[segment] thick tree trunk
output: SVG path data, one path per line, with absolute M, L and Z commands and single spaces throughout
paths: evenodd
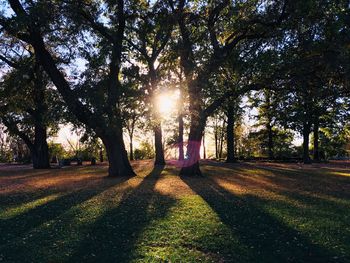
M 309 154 L 309 142 L 310 128 L 310 124 L 308 123 L 304 123 L 303 132 L 303 160 L 304 164 L 310 164 L 311 162 L 311 160 Z
M 268 122 L 266 129 L 267 127 L 268 135 L 268 155 L 270 160 L 273 160 L 274 158 L 274 153 L 273 149 L 274 145 L 273 138 L 273 134 L 272 125 L 269 123 Z
M 313 128 L 314 136 L 313 147 L 314 145 L 313 157 L 314 161 L 320 161 L 319 148 L 319 120 L 317 116 L 314 121 L 314 126 Z
M 227 163 L 231 163 L 235 162 L 235 154 L 234 135 L 234 120 L 235 122 L 234 113 L 234 109 L 232 105 L 229 105 L 227 112 L 227 126 L 226 130 L 227 134 L 227 157 L 226 161 Z
M 201 142 L 205 124 L 205 122 L 199 118 L 197 114 L 192 113 L 191 120 L 189 138 L 187 148 L 187 154 L 186 158 L 183 163 L 183 166 L 180 172 L 180 176 L 201 176 L 202 174 L 199 167 L 200 151 Z
M 179 117 L 179 134 L 178 139 L 179 155 L 179 159 L 180 161 L 184 160 L 184 148 L 183 141 L 184 127 L 183 116 L 180 112 Z
M 134 176 L 135 174 L 132 168 L 128 159 L 127 152 L 125 149 L 125 147 L 121 131 L 115 131 L 113 134 L 111 130 L 108 130 L 109 134 L 104 134 L 101 138 L 105 146 L 108 159 L 109 163 L 109 168 L 108 172 L 110 177 L 130 176 Z
M 162 139 L 162 131 L 161 124 L 159 123 L 157 123 L 154 128 L 155 150 L 155 165 L 165 165 L 164 153 Z
M 49 155 L 48 149 L 47 138 L 46 127 L 44 127 L 40 125 L 36 125 L 35 130 L 35 139 L 34 143 L 31 148 L 30 146 L 29 148 L 31 151 L 33 166 L 34 169 L 45 169 L 50 168 Z

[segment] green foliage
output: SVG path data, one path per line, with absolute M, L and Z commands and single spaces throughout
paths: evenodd
M 56 159 L 57 160 L 65 158 L 69 157 L 68 156 L 68 154 L 64 148 L 60 143 L 56 143 L 50 142 L 48 145 L 50 160 Z
M 290 131 L 277 129 L 278 128 L 273 128 L 272 132 L 273 138 L 273 146 L 274 158 L 279 159 L 285 159 L 295 157 L 296 152 L 292 143 L 293 139 L 293 135 Z M 268 157 L 268 147 L 269 147 L 267 139 L 268 135 L 267 134 L 267 130 L 263 129 L 256 132 L 250 132 L 248 136 L 248 141 L 251 142 L 244 146 L 246 148 L 253 147 L 249 145 L 255 145 L 250 152 L 252 156 Z
M 135 160 L 139 160 L 155 158 L 154 157 L 155 154 L 153 146 L 147 141 L 142 141 L 140 144 L 139 148 L 135 149 L 134 152 L 134 156 Z
M 350 157 L 350 151 L 345 147 L 349 146 L 350 140 L 350 131 L 349 126 L 347 126 L 340 130 L 331 129 L 327 128 L 321 130 L 320 135 L 320 151 L 322 159 L 339 158 Z

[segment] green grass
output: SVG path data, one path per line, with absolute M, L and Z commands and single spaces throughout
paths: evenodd
M 350 262 L 350 183 L 349 170 L 329 167 L 301 168 L 291 165 L 282 166 L 246 164 L 229 165 L 209 162 L 203 164 L 204 178 L 181 178 L 177 176 L 178 170 L 171 166 L 152 168 L 150 162 L 140 162 L 134 164 L 139 175 L 133 178 L 105 179 L 106 166 L 71 167 L 59 170 L 36 171 L 0 172 L 0 262 Z

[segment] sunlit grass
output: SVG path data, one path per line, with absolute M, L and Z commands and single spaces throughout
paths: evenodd
M 1 208 L 0 212 L 0 220 L 9 219 L 26 212 L 34 208 L 54 200 L 58 198 L 61 195 L 57 194 L 53 194 L 51 195 L 37 199 L 33 201 L 16 206 L 7 208 L 2 210 Z
M 198 196 L 182 196 L 171 209 L 170 208 L 166 216 L 160 220 L 152 221 L 149 225 L 140 235 L 135 245 L 135 249 L 133 257 L 136 262 L 145 259 L 150 259 L 151 261 L 192 262 L 208 262 L 219 261 L 223 257 L 219 254 L 228 253 L 227 249 L 235 247 L 236 253 L 241 255 L 241 257 L 245 256 L 245 248 L 240 245 L 238 239 L 232 234 L 230 229 L 224 224 L 223 224 L 218 216 L 203 199 Z
M 350 172 L 332 172 L 329 174 L 340 176 L 350 177 Z
M 350 256 L 350 207 L 349 188 L 350 182 L 346 176 L 334 176 L 334 169 L 302 169 L 291 166 L 272 167 L 243 164 L 229 165 L 209 162 L 202 166 L 205 178 L 181 178 L 177 176 L 179 169 L 172 166 L 158 167 L 152 171 L 152 162 L 134 162 L 138 176 L 131 178 L 105 179 L 106 167 L 72 167 L 66 170 L 54 170 L 47 174 L 21 176 L 21 182 L 14 176 L 0 176 L 0 180 L 6 180 L 9 188 L 0 193 L 1 200 L 0 225 L 0 261 L 11 262 L 217 262 L 346 262 Z

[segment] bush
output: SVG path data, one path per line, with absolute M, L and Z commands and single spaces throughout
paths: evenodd
M 153 147 L 149 142 L 145 141 L 141 143 L 139 148 L 134 150 L 134 156 L 135 160 L 149 159 L 154 158 L 155 154 Z
M 67 157 L 67 153 L 62 145 L 58 143 L 52 143 L 52 142 L 48 144 L 49 154 L 50 160 L 56 162 L 58 162 L 56 161 L 64 158 Z

